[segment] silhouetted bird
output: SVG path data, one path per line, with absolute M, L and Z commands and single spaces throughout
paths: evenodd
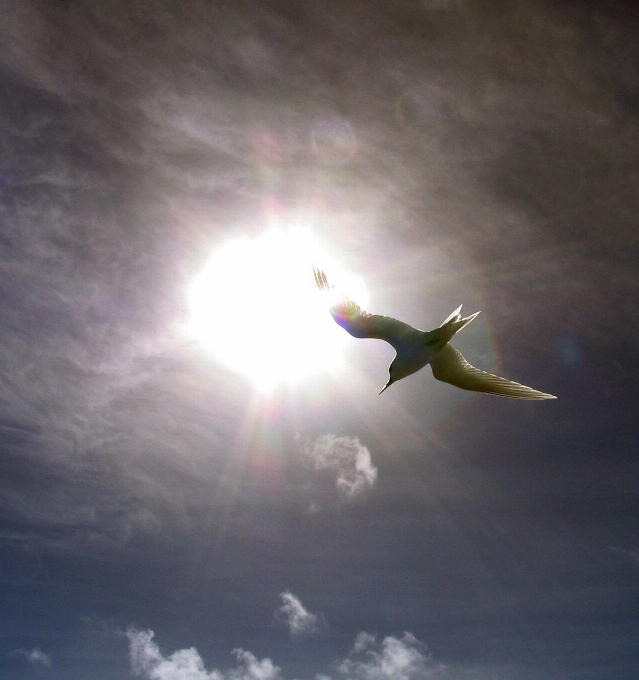
M 374 338 L 384 340 L 394 347 L 396 355 L 389 367 L 389 379 L 380 394 L 395 382 L 412 374 L 429 364 L 436 379 L 466 390 L 484 392 L 504 397 L 531 400 L 555 399 L 556 397 L 492 374 L 479 370 L 467 362 L 460 352 L 448 344 L 452 337 L 475 318 L 479 312 L 464 318 L 460 315 L 461 305 L 448 317 L 440 327 L 429 332 L 422 331 L 393 318 L 363 312 L 357 304 L 344 297 L 339 303 L 332 306 L 330 310 L 336 322 L 355 338 Z M 332 289 L 324 272 L 314 268 L 315 281 L 320 290 Z

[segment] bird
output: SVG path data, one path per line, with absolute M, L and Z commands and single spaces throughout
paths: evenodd
M 465 390 L 488 393 L 498 396 L 526 400 L 537 400 L 556 399 L 557 397 L 479 369 L 468 363 L 461 353 L 449 344 L 453 336 L 479 315 L 480 311 L 463 318 L 461 314 L 462 304 L 447 317 L 441 326 L 431 331 L 423 331 L 391 317 L 370 314 L 361 310 L 360 306 L 343 295 L 340 301 L 329 308 L 335 322 L 356 338 L 373 338 L 387 341 L 396 351 L 396 355 L 390 365 L 388 381 L 379 393 L 380 395 L 394 383 L 418 371 L 429 364 L 436 379 Z M 315 284 L 320 291 L 335 289 L 329 284 L 326 274 L 320 269 L 314 268 Z

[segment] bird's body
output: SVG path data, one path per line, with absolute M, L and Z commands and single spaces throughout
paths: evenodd
M 357 304 L 344 297 L 338 304 L 332 306 L 330 310 L 336 322 L 355 338 L 374 338 L 384 340 L 394 347 L 397 353 L 389 368 L 389 379 L 380 394 L 393 383 L 418 371 L 429 363 L 435 378 L 463 389 L 484 392 L 506 397 L 531 400 L 552 399 L 556 397 L 478 369 L 469 364 L 460 353 L 449 344 L 452 337 L 475 318 L 479 312 L 464 318 L 460 315 L 461 305 L 448 317 L 440 327 L 428 332 L 420 330 L 393 318 L 363 312 Z M 315 270 L 315 280 L 319 290 L 327 290 L 331 288 L 324 272 Z

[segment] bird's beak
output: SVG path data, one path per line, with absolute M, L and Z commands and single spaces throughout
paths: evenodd
M 379 393 L 380 396 L 392 383 L 390 379 L 385 386 L 382 389 Z

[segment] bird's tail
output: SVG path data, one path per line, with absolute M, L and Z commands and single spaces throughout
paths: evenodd
M 467 317 L 462 317 L 460 313 L 462 306 L 461 304 L 443 323 L 436 331 L 439 337 L 443 342 L 442 344 L 448 343 L 453 336 L 477 317 L 480 312 L 477 312 Z

